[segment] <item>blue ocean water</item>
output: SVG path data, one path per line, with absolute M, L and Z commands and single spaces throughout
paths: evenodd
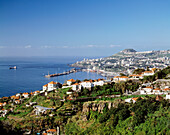
M 67 65 L 83 59 L 82 57 L 39 57 L 11 58 L 7 58 L 1 57 L 0 60 L 0 97 L 5 96 L 9 96 L 22 92 L 29 92 L 42 89 L 42 86 L 51 81 L 57 81 L 61 83 L 63 83 L 67 80 L 72 78 L 75 79 L 79 79 L 81 80 L 88 79 L 105 78 L 100 75 L 95 73 L 81 72 L 74 73 L 67 75 L 50 78 L 45 78 L 44 75 L 48 74 L 48 72 L 51 74 L 56 73 L 60 73 L 66 71 L 67 71 L 72 68 Z M 9 70 L 9 66 L 10 68 L 12 66 L 17 66 L 16 70 L 13 69 Z

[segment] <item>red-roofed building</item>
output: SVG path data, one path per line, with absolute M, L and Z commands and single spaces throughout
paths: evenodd
M 3 105 L 3 103 L 0 103 L 0 107 L 4 106 Z
M 17 104 L 20 104 L 22 102 L 19 100 L 15 100 L 16 105 Z
M 162 90 L 165 92 L 170 92 L 170 88 L 166 88 Z
M 141 74 L 144 76 L 149 76 L 154 75 L 154 71 L 145 71 Z
M 50 129 L 46 131 L 47 133 L 47 135 L 53 135 L 57 134 L 57 130 L 55 129 Z
M 125 99 L 125 102 L 129 103 L 133 102 L 131 103 L 134 103 L 138 100 L 136 99 L 142 98 L 140 99 L 145 99 L 142 97 L 138 97 L 134 98 L 131 98 Z
M 129 75 L 129 79 L 132 80 L 138 80 L 143 78 L 142 75 L 136 74 L 138 75 L 135 74 L 131 74 L 133 75 Z
M 15 96 L 11 96 L 11 99 L 19 100 L 21 98 L 18 96 L 13 95 Z
M 79 89 L 79 83 L 76 83 L 72 85 L 72 90 L 75 91 Z
M 115 76 L 113 79 L 114 82 L 127 81 L 129 78 L 126 76 Z
M 77 80 L 71 79 L 69 80 L 67 80 L 67 85 L 72 86 L 70 85 L 76 81 Z
M 153 91 L 154 94 L 159 94 L 159 95 L 164 93 L 160 91 L 162 91 L 162 90 L 158 88 L 155 88 Z
M 90 89 L 95 86 L 94 85 L 91 81 L 84 81 L 79 84 L 84 88 L 89 89 Z
M 47 84 L 43 86 L 43 91 L 52 91 L 57 89 L 58 87 L 58 83 L 53 81 L 52 81 Z
M 24 93 L 21 95 L 25 98 L 29 98 L 29 93 Z
M 93 82 L 94 86 L 103 86 L 105 82 L 104 79 L 99 79 L 97 80 L 96 80 Z
M 147 92 L 151 92 L 153 89 L 154 88 L 150 86 L 146 86 L 148 87 L 142 88 Z

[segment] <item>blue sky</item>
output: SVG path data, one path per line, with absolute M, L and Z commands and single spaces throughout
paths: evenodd
M 133 48 L 138 51 L 153 50 L 163 50 L 170 49 L 170 0 L 94 0 L 0 0 L 0 56 L 108 56 L 127 48 Z

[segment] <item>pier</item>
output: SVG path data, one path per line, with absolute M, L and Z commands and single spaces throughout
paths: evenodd
M 70 70 L 62 73 L 52 74 L 45 75 L 46 78 L 55 77 L 59 76 L 66 75 L 77 72 L 81 72 L 83 70 L 81 69 L 76 69 L 74 68 Z

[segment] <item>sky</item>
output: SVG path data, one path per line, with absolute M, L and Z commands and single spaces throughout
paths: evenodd
M 165 50 L 170 49 L 170 0 L 0 0 L 0 56 L 54 56 L 109 56 L 127 48 L 132 48 L 138 51 L 157 50 Z

